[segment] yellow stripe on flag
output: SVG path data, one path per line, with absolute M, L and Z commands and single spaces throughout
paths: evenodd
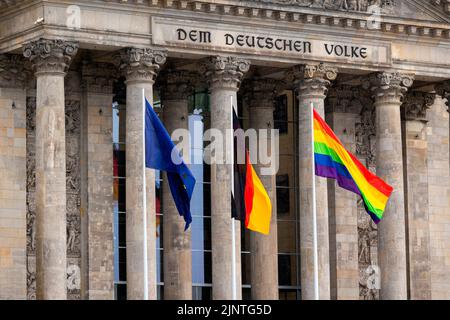
M 256 173 L 252 165 L 251 170 L 254 190 L 252 211 L 251 211 L 247 227 L 249 229 L 263 234 L 268 235 L 270 231 L 270 224 L 272 209 L 271 201 L 264 187 Z

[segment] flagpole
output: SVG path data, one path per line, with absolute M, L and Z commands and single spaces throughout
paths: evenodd
M 314 106 L 312 102 L 311 103 L 311 148 L 312 170 L 311 169 L 312 177 L 312 188 L 313 224 L 313 243 L 314 277 L 314 299 L 319 301 L 319 282 L 318 259 L 318 247 L 317 224 L 317 213 L 316 196 L 315 173 L 315 167 L 314 144 Z
M 236 276 L 236 246 L 235 223 L 235 219 L 233 216 L 231 226 L 232 230 L 231 235 L 232 233 L 232 300 L 237 300 Z M 231 94 L 230 99 L 230 103 L 231 135 L 231 140 L 232 146 L 231 150 L 232 154 L 231 159 L 231 168 L 230 172 L 231 184 L 231 191 L 234 196 L 234 137 L 233 114 L 233 97 Z
M 149 300 L 148 293 L 148 260 L 147 227 L 147 205 L 146 201 L 147 197 L 146 182 L 146 152 L 145 133 L 146 129 L 145 127 L 146 111 L 145 94 L 145 90 L 146 89 L 142 88 L 143 108 L 143 140 L 142 138 L 143 144 L 143 203 L 143 226 L 144 230 L 143 235 L 143 249 L 144 271 L 143 269 L 144 275 L 144 300 Z

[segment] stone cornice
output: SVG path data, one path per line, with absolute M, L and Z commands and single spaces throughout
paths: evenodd
M 241 1 L 219 0 L 215 1 L 207 0 L 129 0 L 127 1 L 118 0 L 107 2 L 111 3 L 115 2 L 171 9 L 186 10 L 211 14 L 219 14 L 233 16 L 265 19 L 285 22 L 322 25 L 326 25 L 336 28 L 341 28 L 362 30 L 395 34 L 403 34 L 411 36 L 421 36 L 450 39 L 450 28 L 448 24 L 444 22 L 437 22 L 403 18 L 391 16 L 382 16 L 377 23 L 377 28 L 371 28 L 370 24 L 372 13 L 353 10 L 339 10 L 307 5 L 300 5 L 308 1 L 300 0 L 295 0 L 267 1 L 263 0 L 257 1 Z M 295 4 L 289 4 L 289 2 L 295 2 Z

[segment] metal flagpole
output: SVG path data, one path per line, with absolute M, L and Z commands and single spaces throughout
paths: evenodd
M 232 229 L 232 299 L 237 300 L 236 276 L 236 246 L 235 223 L 235 219 L 236 218 L 232 217 L 232 225 L 231 223 Z M 234 120 L 233 113 L 233 97 L 231 94 L 230 99 L 230 108 L 231 114 L 230 112 L 231 120 L 231 140 L 232 146 L 231 150 L 232 154 L 231 159 L 231 169 L 230 173 L 231 183 L 231 189 L 233 197 L 234 195 L 234 133 L 233 118 Z
M 315 300 L 319 300 L 319 282 L 318 259 L 318 252 L 317 219 L 316 192 L 315 179 L 315 169 L 314 146 L 314 106 L 311 101 L 311 151 L 312 167 L 311 171 L 312 177 L 312 189 L 313 223 L 313 242 L 314 276 L 314 294 Z
M 146 119 L 146 111 L 145 94 L 145 90 L 146 89 L 142 88 L 143 108 L 143 140 L 142 138 L 143 144 L 143 226 L 144 230 L 143 235 L 143 247 L 144 271 L 143 269 L 144 275 L 144 300 L 149 300 L 148 293 L 148 260 L 147 227 L 147 208 L 146 201 L 147 197 L 146 182 L 146 148 L 145 137 L 146 125 L 145 127 Z

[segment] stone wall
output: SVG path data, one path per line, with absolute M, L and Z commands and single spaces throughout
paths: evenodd
M 0 88 L 0 209 L 0 299 L 26 299 L 26 253 L 25 249 L 26 243 L 26 208 L 25 204 L 26 190 L 26 176 L 25 172 L 26 152 L 25 119 L 25 101 L 26 97 L 25 90 Z
M 438 96 L 428 112 L 429 123 L 428 130 L 428 154 L 429 208 L 430 230 L 431 270 L 431 282 L 432 299 L 450 299 L 450 193 L 449 152 L 449 115 L 445 101 Z

